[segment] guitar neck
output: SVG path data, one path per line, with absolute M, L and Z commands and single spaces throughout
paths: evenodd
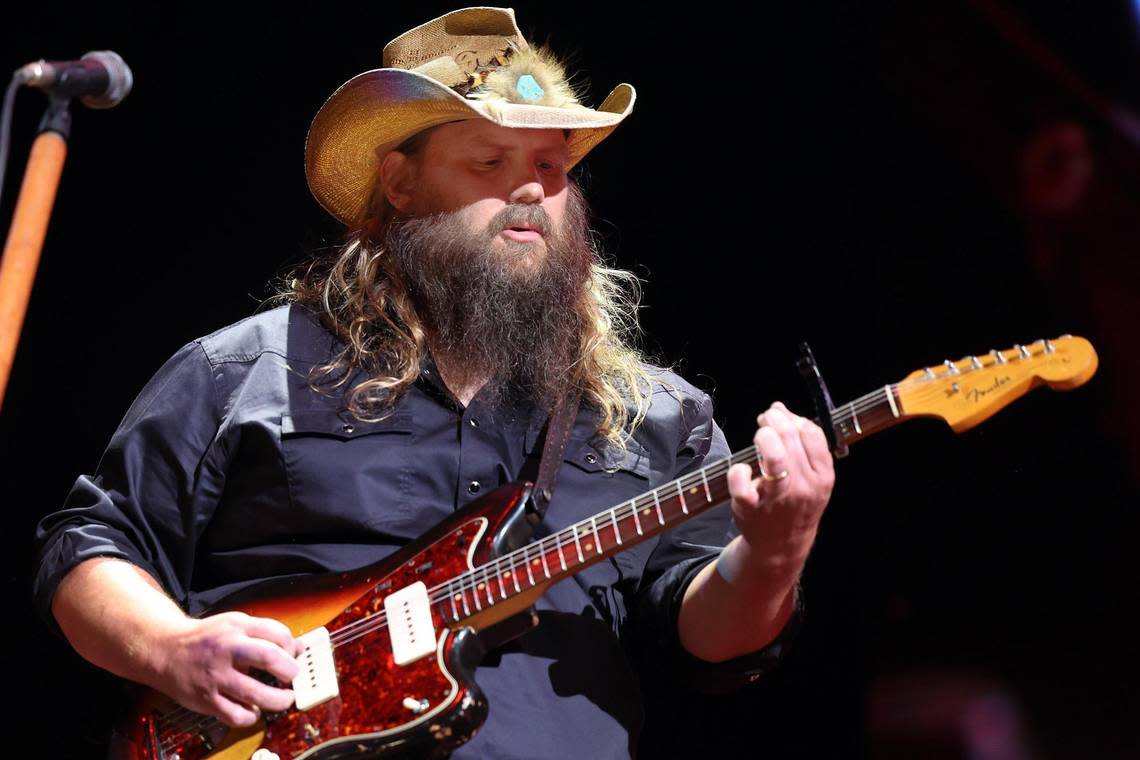
M 447 621 L 459 622 L 540 586 L 551 584 L 571 576 L 592 564 L 627 549 L 729 500 L 727 473 L 732 465 L 743 462 L 758 468 L 760 458 L 756 446 L 752 445 L 702 468 L 464 573 L 432 591 L 437 610 Z
M 730 500 L 727 472 L 735 463 L 748 463 L 759 473 L 760 455 L 754 444 L 721 460 L 471 570 L 434 589 L 432 599 L 443 619 L 457 623 L 538 587 L 565 579 L 594 563 L 622 551 Z M 957 432 L 973 427 L 1042 382 L 1060 391 L 1078 387 L 1094 375 L 1097 365 L 1096 353 L 1086 339 L 1064 334 L 1057 338 L 960 360 L 913 372 L 898 383 L 886 385 L 831 410 L 830 415 L 837 450 L 908 419 L 921 416 L 941 418 Z

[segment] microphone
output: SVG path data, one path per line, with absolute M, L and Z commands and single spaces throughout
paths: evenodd
M 132 72 L 119 55 L 112 50 L 88 52 L 77 61 L 47 61 L 42 59 L 25 65 L 16 71 L 15 78 L 24 84 L 42 89 L 49 93 L 69 97 L 80 96 L 81 101 L 90 108 L 103 109 L 114 107 L 130 92 L 133 82 Z

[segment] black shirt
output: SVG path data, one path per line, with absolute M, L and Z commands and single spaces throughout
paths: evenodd
M 338 397 L 316 394 L 306 385 L 309 367 L 333 358 L 342 346 L 311 311 L 296 304 L 259 313 L 184 345 L 149 380 L 125 415 L 93 475 L 79 475 L 62 509 L 42 519 L 36 534 L 40 555 L 33 591 L 41 616 L 58 633 L 49 605 L 58 582 L 77 563 L 96 556 L 119 557 L 149 571 L 192 616 L 245 586 L 273 577 L 352 569 L 374 563 L 488 491 L 517 478 L 546 418 L 531 406 L 493 415 L 476 397 L 464 408 L 437 378 L 430 360 L 389 418 L 372 424 L 349 417 Z M 536 604 L 541 625 L 485 660 L 475 675 L 491 706 L 486 724 L 454 757 L 565 757 L 568 750 L 590 758 L 628 758 L 643 721 L 638 671 L 648 667 L 670 673 L 680 688 L 727 691 L 755 680 L 774 665 L 800 620 L 800 609 L 779 640 L 755 653 L 715 665 L 692 656 L 678 642 L 676 620 L 687 583 L 736 533 L 728 506 L 723 504 L 551 587 Z M 649 413 L 623 455 L 594 435 L 595 414 L 583 403 L 569 440 L 553 498 L 536 540 L 731 454 L 706 394 L 668 370 L 655 368 Z

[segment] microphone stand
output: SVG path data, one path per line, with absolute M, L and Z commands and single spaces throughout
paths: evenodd
M 49 102 L 38 128 L 38 134 L 31 149 L 0 265 L 0 407 L 3 402 L 51 214 L 66 156 L 71 127 L 70 96 L 48 93 Z

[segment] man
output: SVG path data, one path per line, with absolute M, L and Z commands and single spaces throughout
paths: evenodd
M 632 111 L 633 88 L 623 83 L 595 110 L 579 105 L 556 59 L 524 41 L 510 9 L 469 8 L 445 15 L 400 36 L 384 48 L 384 68 L 356 76 L 330 97 L 309 129 L 306 166 L 310 187 L 323 206 L 349 227 L 349 243 L 333 257 L 316 257 L 280 294 L 281 305 L 183 345 L 146 385 L 115 433 L 94 477 L 80 476 L 63 509 L 43 520 L 37 532 L 41 556 L 35 591 L 41 612 L 86 659 L 122 677 L 157 688 L 191 710 L 244 727 L 292 704 L 294 693 L 249 675 L 257 667 L 287 684 L 296 676 L 299 641 L 281 620 L 232 612 L 194 617 L 231 594 L 263 579 L 361 567 L 379 560 L 519 472 L 543 447 L 535 445 L 553 402 L 572 391 L 582 394 L 552 502 L 535 537 L 546 535 L 729 456 L 709 398 L 676 374 L 648 363 L 630 346 L 637 312 L 621 286 L 633 276 L 604 267 L 592 243 L 585 200 L 567 172 Z M 491 705 L 487 722 L 454 757 L 562 757 L 626 757 L 635 752 L 641 721 L 639 682 L 660 668 L 678 688 L 732 689 L 754 680 L 777 660 L 799 616 L 797 582 L 835 479 L 830 454 L 820 428 L 776 403 L 758 417 L 759 472 L 739 463 L 728 471 L 732 510 L 714 509 L 551 587 L 537 604 L 540 626 L 486 657 L 476 676 Z

